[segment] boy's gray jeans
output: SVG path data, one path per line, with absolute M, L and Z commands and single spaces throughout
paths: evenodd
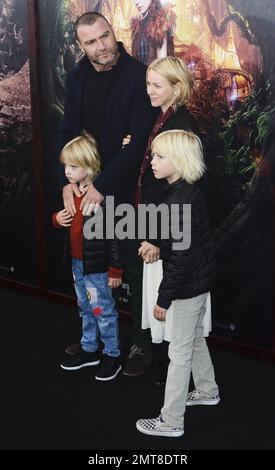
M 171 337 L 168 353 L 170 360 L 166 385 L 164 404 L 161 411 L 162 418 L 168 424 L 174 427 L 182 427 L 183 425 L 191 371 L 193 376 L 195 387 L 205 398 L 209 398 L 218 394 L 219 392 L 215 379 L 214 370 L 206 342 L 203 336 L 203 326 L 202 322 L 205 311 L 207 292 L 198 296 L 189 299 L 177 300 L 173 301 L 173 311 Z

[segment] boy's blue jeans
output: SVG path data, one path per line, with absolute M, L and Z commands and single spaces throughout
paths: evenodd
M 109 356 L 117 357 L 120 355 L 118 333 L 118 314 L 115 306 L 115 302 L 112 296 L 112 290 L 108 285 L 108 272 L 83 275 L 83 261 L 72 257 L 72 267 L 75 289 L 77 297 L 78 305 L 82 319 L 82 334 L 81 343 L 83 351 L 92 352 L 98 351 L 99 345 L 99 338 L 104 344 L 104 349 L 103 353 Z

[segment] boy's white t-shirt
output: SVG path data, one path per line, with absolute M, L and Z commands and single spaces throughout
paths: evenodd
M 142 329 L 151 328 L 152 343 L 161 343 L 163 340 L 170 341 L 172 324 L 171 322 L 173 306 L 173 301 L 167 312 L 166 317 L 166 321 L 158 321 L 153 315 L 153 309 L 156 304 L 158 295 L 158 291 L 163 275 L 162 260 L 158 260 L 157 262 L 151 263 L 144 263 L 143 270 L 143 290 L 142 313 Z M 206 300 L 206 311 L 203 320 L 204 332 L 204 336 L 208 336 L 212 328 L 211 315 L 211 302 L 210 293 L 209 291 Z

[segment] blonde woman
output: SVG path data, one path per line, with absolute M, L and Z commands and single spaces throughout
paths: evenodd
M 148 94 L 153 107 L 160 108 L 160 112 L 152 130 L 139 174 L 135 195 L 135 205 L 152 203 L 157 205 L 163 202 L 165 195 L 163 191 L 164 180 L 155 180 L 150 163 L 151 159 L 151 144 L 153 139 L 162 132 L 172 129 L 190 130 L 198 134 L 198 127 L 194 118 L 185 105 L 188 101 L 193 85 L 193 77 L 188 68 L 180 58 L 168 57 L 154 60 L 148 67 L 146 77 Z M 132 241 L 128 245 L 128 258 L 127 277 L 130 283 L 132 292 L 131 303 L 134 320 L 133 324 L 132 345 L 130 353 L 123 370 L 123 375 L 133 376 L 142 374 L 146 369 L 152 360 L 151 345 L 151 337 L 148 329 L 142 329 L 142 289 L 143 261 L 147 263 L 153 263 L 159 259 L 159 237 L 151 238 L 147 235 L 146 240 Z M 167 353 L 164 344 L 156 349 L 161 364 L 165 364 L 167 360 Z M 162 384 L 165 374 L 165 369 L 158 382 Z M 129 143 L 130 136 L 123 141 L 124 145 Z
M 169 209 L 169 239 L 161 240 L 161 255 L 163 262 L 163 277 L 159 288 L 157 301 L 154 310 L 154 317 L 160 321 L 165 321 L 167 310 L 173 301 L 171 338 L 169 348 L 170 361 L 165 391 L 164 405 L 158 418 L 138 420 L 136 425 L 138 430 L 144 434 L 171 437 L 178 437 L 184 435 L 184 417 L 186 405 L 217 405 L 220 400 L 218 387 L 215 380 L 214 370 L 203 333 L 203 321 L 208 293 L 214 285 L 216 277 L 216 263 L 214 246 L 211 236 L 205 200 L 196 183 L 202 176 L 205 170 L 200 139 L 190 131 L 174 130 L 165 132 L 156 137 L 152 144 L 152 169 L 156 179 L 165 179 L 168 183 L 167 196 L 165 201 Z M 196 389 L 188 394 L 191 370 Z M 185 214 L 185 205 L 189 205 L 191 212 L 191 219 Z M 172 213 L 177 208 L 179 217 L 173 218 Z M 192 238 L 186 240 L 188 229 Z M 182 233 L 181 241 L 175 234 Z M 175 230 L 175 219 L 178 224 Z

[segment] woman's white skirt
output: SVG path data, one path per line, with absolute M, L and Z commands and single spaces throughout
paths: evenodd
M 144 263 L 143 270 L 143 291 L 142 314 L 142 329 L 151 329 L 152 343 L 161 343 L 163 340 L 170 341 L 171 329 L 172 325 L 171 323 L 173 311 L 173 301 L 167 312 L 166 317 L 166 321 L 160 321 L 155 318 L 153 314 L 154 307 L 157 301 L 159 286 L 162 280 L 163 271 L 162 266 L 162 260 L 158 260 L 157 262 L 151 263 Z M 211 302 L 210 293 L 209 291 L 206 301 L 206 311 L 203 320 L 204 332 L 204 336 L 208 336 L 212 328 L 211 315 Z

